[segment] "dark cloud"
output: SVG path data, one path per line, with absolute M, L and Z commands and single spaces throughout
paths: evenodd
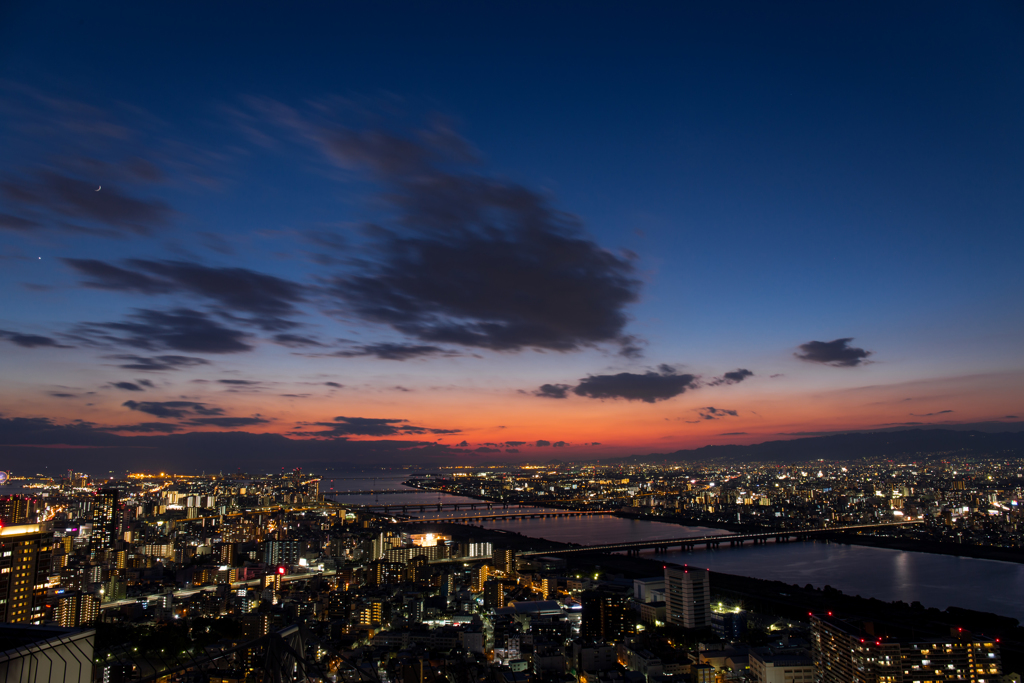
M 0 330 L 0 338 L 8 341 L 16 345 L 26 348 L 73 348 L 73 347 L 60 344 L 52 338 L 40 335 L 20 333 L 6 330 Z
M 209 472 L 209 462 L 217 462 L 225 468 L 276 469 L 283 459 L 317 471 L 343 463 L 363 464 L 367 462 L 396 464 L 432 462 L 450 462 L 454 458 L 467 455 L 463 450 L 429 441 L 386 439 L 379 440 L 317 439 L 292 439 L 280 434 L 252 433 L 241 431 L 183 431 L 180 425 L 145 423 L 138 425 L 101 426 L 76 420 L 68 424 L 59 424 L 48 418 L 24 417 L 20 418 L 0 418 L 0 442 L 7 458 L 39 458 L 38 446 L 46 446 L 46 461 L 52 469 L 82 468 L 85 460 L 99 471 L 141 468 L 199 472 L 204 469 Z
M 551 442 L 546 440 L 537 440 L 535 444 L 536 447 L 546 447 L 551 446 Z
M 1016 415 L 1007 415 L 1002 419 L 1018 419 L 1020 418 Z
M 78 398 L 79 396 L 78 394 L 65 392 L 48 392 L 48 396 L 59 398 Z
M 707 385 L 712 386 L 735 384 L 741 382 L 747 378 L 754 376 L 753 372 L 746 369 L 738 369 L 735 371 L 724 373 L 722 377 L 711 380 Z
M 154 385 L 152 381 L 147 379 L 140 379 L 135 382 L 142 386 L 149 388 L 154 388 Z
M 214 426 L 226 428 L 236 428 L 269 423 L 270 420 L 262 418 L 258 417 L 213 417 L 195 418 L 187 420 L 186 424 L 194 426 Z
M 505 451 L 507 453 L 516 454 L 520 452 L 519 449 L 515 448 L 506 448 Z
M 383 324 L 427 344 L 443 343 L 511 352 L 526 348 L 568 351 L 603 343 L 636 347 L 623 333 L 627 320 L 624 308 L 637 300 L 640 284 L 630 260 L 607 251 L 585 236 L 579 219 L 555 209 L 548 198 L 521 185 L 480 175 L 469 144 L 449 130 L 436 127 L 410 136 L 382 130 L 356 131 L 327 121 L 311 121 L 301 113 L 274 103 L 259 102 L 262 112 L 314 142 L 332 161 L 348 169 L 367 169 L 378 184 L 395 220 L 368 233 L 373 251 L 350 272 L 335 278 L 333 291 L 347 311 L 365 320 Z
M 125 231 L 137 234 L 148 234 L 155 229 L 167 226 L 174 212 L 162 201 L 132 197 L 116 186 L 108 185 L 97 191 L 97 184 L 52 171 L 42 171 L 30 179 L 0 183 L 0 187 L 9 202 L 27 211 L 46 211 L 76 220 L 100 224 L 114 229 L 113 235 Z
M 143 387 L 131 382 L 115 382 L 110 384 L 110 386 L 119 389 L 129 391 L 137 392 L 144 391 Z
M 469 445 L 467 441 L 463 440 L 461 443 L 457 444 L 457 447 L 461 447 L 464 448 L 469 446 L 467 445 Z
M 181 261 L 160 261 L 132 260 L 131 264 L 148 272 L 164 278 L 189 292 L 209 298 L 234 310 L 263 315 L 286 315 L 295 311 L 294 304 L 304 301 L 304 288 L 288 280 L 242 268 L 214 268 Z
M 260 381 L 249 380 L 233 379 L 220 379 L 216 381 L 221 384 L 244 386 L 254 386 L 264 384 Z
M 481 446 L 473 450 L 473 452 L 478 453 L 494 453 L 501 452 L 500 449 L 487 447 L 488 446 Z
M 352 358 L 359 357 L 375 357 L 379 359 L 388 360 L 404 361 L 409 359 L 434 356 L 453 357 L 461 354 L 438 346 L 428 345 L 389 343 L 376 343 L 365 345 L 357 346 L 350 349 L 337 351 L 326 355 L 332 357 Z
M 204 403 L 185 401 L 174 401 L 154 402 L 150 401 L 140 402 L 129 400 L 121 405 L 132 410 L 146 413 L 161 418 L 181 418 L 191 415 L 218 416 L 223 414 L 223 410 L 215 407 L 209 407 Z
M 647 372 L 643 374 L 627 373 L 620 373 L 613 375 L 596 375 L 585 378 L 572 390 L 576 395 L 599 399 L 617 399 L 636 400 L 650 403 L 675 397 L 696 386 L 697 377 L 690 374 L 675 374 L 675 370 L 669 366 L 661 366 L 658 372 Z
M 923 417 L 940 415 L 955 412 L 950 409 L 943 410 L 924 414 L 917 414 L 911 413 L 908 415 L 919 417 Z
M 568 445 L 567 442 L 563 441 L 557 441 L 552 444 L 552 447 L 564 447 Z
M 163 355 L 152 357 L 145 357 L 133 355 L 112 355 L 105 358 L 121 361 L 120 368 L 143 371 L 156 372 L 168 371 L 204 365 L 208 365 L 209 361 L 201 358 L 172 355 Z
M 439 429 L 416 426 L 409 424 L 407 419 L 396 419 L 350 417 L 338 416 L 331 422 L 303 423 L 299 426 L 314 426 L 327 427 L 328 429 L 311 432 L 296 432 L 300 434 L 314 434 L 320 436 L 338 437 L 343 436 L 385 436 L 431 434 L 454 434 L 462 431 L 457 429 Z
M 708 406 L 708 407 L 698 409 L 699 415 L 701 419 L 708 420 L 720 419 L 724 417 L 738 417 L 738 411 L 734 410 L 717 408 Z
M 600 446 L 601 444 L 601 442 L 591 442 L 590 445 L 593 446 Z
M 144 433 L 174 433 L 182 430 L 181 426 L 175 424 L 156 422 L 147 422 L 130 425 L 126 425 L 103 427 L 97 427 L 95 428 L 102 431 L 115 432 Z
M 854 338 L 842 338 L 828 342 L 812 341 L 800 345 L 801 352 L 793 355 L 802 360 L 829 365 L 835 367 L 853 367 L 861 364 L 873 353 L 860 348 L 848 346 Z
M 516 447 L 521 446 L 526 444 L 526 442 L 522 441 L 506 441 L 503 445 L 510 447 Z
M 312 337 L 290 333 L 279 333 L 272 336 L 272 340 L 276 343 L 291 348 L 314 347 L 321 347 L 326 346 Z
M 5 229 L 19 231 L 24 231 L 33 230 L 42 226 L 38 222 L 4 213 L 0 212 L 0 229 Z
M 95 259 L 85 259 L 63 258 L 62 261 L 87 278 L 82 284 L 85 286 L 100 289 L 123 291 L 132 291 L 147 294 L 166 294 L 174 291 L 173 284 L 139 272 L 127 270 Z
M 253 347 L 245 342 L 249 335 L 242 331 L 228 328 L 211 319 L 203 313 L 188 309 L 180 308 L 169 311 L 138 309 L 123 322 L 83 323 L 76 328 L 73 336 L 95 344 L 108 345 L 124 345 L 148 350 L 169 349 L 189 352 L 222 353 L 233 353 L 250 351 Z
M 324 385 L 334 388 L 343 388 L 344 385 L 331 381 L 327 381 L 329 382 L 324 382 Z
M 568 391 L 572 388 L 570 385 L 562 384 L 545 384 L 533 393 L 535 396 L 558 399 L 564 399 L 568 397 Z
M 89 287 L 121 291 L 132 291 L 145 294 L 188 293 L 215 301 L 228 312 L 240 312 L 257 316 L 246 321 L 273 331 L 295 324 L 280 318 L 296 312 L 294 304 L 304 301 L 305 288 L 288 280 L 243 268 L 231 267 L 218 268 L 182 261 L 132 259 L 127 262 L 131 270 L 92 259 L 63 259 L 65 263 L 87 277 L 83 284 Z

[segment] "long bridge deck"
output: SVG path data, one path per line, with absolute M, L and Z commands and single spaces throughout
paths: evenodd
M 478 502 L 438 503 L 391 503 L 357 504 L 358 509 L 373 512 L 382 512 L 386 514 L 399 511 L 404 513 L 414 511 L 426 512 L 435 510 L 439 512 L 446 509 L 455 510 L 466 509 L 475 510 L 479 508 L 490 510 L 497 509 L 501 510 L 516 509 L 540 509 L 528 504 L 514 503 L 496 503 L 485 501 Z M 357 507 L 353 504 L 352 509 Z
M 334 491 L 336 490 L 320 491 L 325 496 L 331 496 L 335 497 L 342 496 L 367 495 L 380 495 L 384 494 L 388 495 L 403 494 L 417 494 L 430 493 L 430 491 L 426 491 L 419 489 L 371 489 L 365 490 Z
M 518 553 L 519 557 L 560 555 L 593 552 L 618 552 L 625 551 L 631 555 L 639 554 L 640 550 L 651 549 L 660 552 L 668 552 L 669 548 L 678 546 L 683 550 L 689 550 L 698 545 L 704 545 L 709 548 L 718 547 L 723 543 L 735 546 L 750 541 L 754 544 L 765 544 L 772 540 L 779 542 L 785 542 L 793 538 L 801 538 L 818 534 L 891 528 L 924 523 L 920 521 L 907 521 L 904 522 L 852 525 L 840 527 L 778 531 L 743 534 L 725 534 L 712 536 L 694 537 L 593 545 L 546 551 L 530 551 Z
M 403 521 L 405 523 L 454 522 L 490 521 L 536 518 L 557 518 L 608 515 L 612 515 L 615 511 L 582 511 L 559 510 L 551 511 L 508 512 L 457 517 L 411 518 Z

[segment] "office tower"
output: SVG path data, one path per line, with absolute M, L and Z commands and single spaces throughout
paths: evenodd
M 998 642 L 994 640 L 969 634 L 958 636 L 940 636 L 925 640 L 916 639 L 901 641 L 875 635 L 861 624 L 829 615 L 812 615 L 812 653 L 816 683 L 864 683 L 909 681 L 966 681 L 974 683 L 990 683 L 1001 680 L 1002 667 Z
M 748 619 L 746 611 L 736 607 L 727 607 L 720 604 L 712 607 L 711 620 L 711 627 L 718 636 L 727 640 L 737 640 L 745 633 Z
M 93 595 L 76 591 L 71 593 L 67 593 L 59 597 L 53 619 L 63 628 L 72 628 L 92 624 L 99 616 L 99 603 Z
M 3 601 L 0 605 L 0 622 L 11 623 L 42 623 L 45 619 L 45 601 L 53 541 L 53 532 L 46 523 L 3 527 L 0 531 L 0 595 Z
M 635 619 L 630 606 L 630 596 L 614 592 L 601 590 L 589 590 L 583 592 L 582 601 L 581 635 L 586 638 L 608 642 L 615 642 L 621 640 L 623 636 L 634 632 Z
M 226 543 L 221 544 L 220 553 L 220 558 L 221 564 L 230 567 L 236 566 L 237 560 L 237 547 L 235 543 Z
M 119 491 L 115 489 L 103 489 L 98 491 L 93 502 L 92 517 L 93 528 L 90 543 L 90 552 L 94 557 L 97 553 L 113 548 L 117 529 L 117 509 L 119 498 Z
M 701 628 L 711 625 L 709 571 L 684 566 L 683 568 L 665 567 L 665 594 L 667 622 L 687 628 Z

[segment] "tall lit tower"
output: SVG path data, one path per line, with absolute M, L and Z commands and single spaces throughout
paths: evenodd
M 54 533 L 47 524 L 30 524 L 4 527 L 0 531 L 0 617 L 0 623 L 43 623 L 46 617 L 44 610 Z
M 93 528 L 90 543 L 90 553 L 94 556 L 99 552 L 113 548 L 117 529 L 117 508 L 119 497 L 119 491 L 115 489 L 101 489 L 97 493 L 93 503 L 92 518 Z
M 685 566 L 681 568 L 665 567 L 666 618 L 668 623 L 690 628 L 701 628 L 711 625 L 709 571 Z

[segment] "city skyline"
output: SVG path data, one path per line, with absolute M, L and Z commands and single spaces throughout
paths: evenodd
M 607 4 L 583 12 L 526 5 L 515 8 L 345 8 L 310 12 L 209 10 L 202 22 L 153 7 L 14 8 L 0 25 L 0 231 L 4 304 L 0 313 L 0 443 L 17 471 L 118 450 L 116 463 L 169 468 L 174 454 L 225 446 L 224 463 L 244 462 L 245 448 L 342 466 L 601 459 L 730 443 L 749 444 L 813 434 L 918 426 L 1020 431 L 1024 414 L 1021 276 L 1024 82 L 1020 9 L 1009 3 L 888 7 L 881 4 L 737 8 L 653 5 L 626 16 Z

